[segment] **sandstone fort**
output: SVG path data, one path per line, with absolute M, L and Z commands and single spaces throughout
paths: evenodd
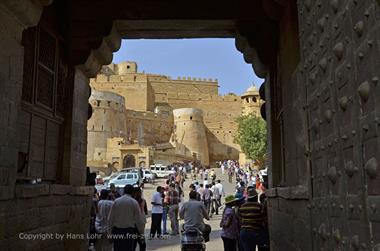
M 206 166 L 215 166 L 215 162 L 225 159 L 235 159 L 245 163 L 245 156 L 241 151 L 239 145 L 233 142 L 237 127 L 236 119 L 239 115 L 252 113 L 259 116 L 262 101 L 256 88 L 252 86 L 241 96 L 230 94 L 222 96 L 218 94 L 218 83 L 216 79 L 211 79 L 188 77 L 180 77 L 173 79 L 168 76 L 137 72 L 138 67 L 135 62 L 123 62 L 123 63 L 104 66 L 99 74 L 89 82 L 92 90 L 90 101 L 93 111 L 87 127 L 88 135 L 87 164 L 92 168 L 98 170 L 103 170 L 111 164 L 116 170 L 127 166 L 130 157 L 133 162 L 128 166 L 148 166 L 152 164 L 170 164 L 174 162 L 191 161 L 197 161 Z

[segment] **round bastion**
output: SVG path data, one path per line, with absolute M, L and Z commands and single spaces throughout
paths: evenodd
M 173 114 L 175 121 L 179 122 L 180 121 L 186 121 L 188 120 L 202 122 L 203 124 L 203 111 L 199 109 L 195 108 L 182 108 L 178 109 L 174 109 L 173 111 Z
M 209 155 L 207 139 L 205 126 L 203 120 L 203 114 L 202 110 L 195 108 L 182 108 L 173 110 L 174 121 L 175 127 L 175 133 L 177 142 L 183 145 L 200 161 L 202 165 L 209 165 Z
M 92 116 L 88 122 L 88 137 L 87 160 L 92 161 L 105 161 L 106 157 L 107 141 L 108 138 L 119 137 L 125 137 L 126 133 L 125 101 L 124 97 L 112 92 L 93 90 L 92 91 L 89 101 L 93 109 L 93 113 Z

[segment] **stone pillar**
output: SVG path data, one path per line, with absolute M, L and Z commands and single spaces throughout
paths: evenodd
M 72 102 L 71 117 L 68 117 L 66 121 L 64 144 L 64 161 L 62 173 L 62 183 L 77 186 L 85 185 L 86 179 L 86 163 L 87 141 L 87 130 L 88 108 L 88 100 L 90 92 L 89 83 L 89 78 L 78 68 L 76 68 L 75 72 Z

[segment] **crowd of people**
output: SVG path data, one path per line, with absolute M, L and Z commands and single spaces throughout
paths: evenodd
M 269 238 L 267 216 L 267 210 L 265 193 L 266 181 L 257 169 L 253 168 L 249 165 L 245 166 L 240 166 L 238 161 L 232 160 L 226 160 L 215 163 L 221 170 L 222 176 L 227 175 L 229 183 L 236 183 L 235 190 L 235 194 L 225 197 L 225 205 L 220 223 L 221 233 L 225 251 L 232 251 L 236 250 L 243 251 L 255 251 L 257 246 L 259 251 L 269 250 Z M 209 216 L 211 218 L 213 213 L 217 214 L 221 205 L 221 197 L 225 195 L 224 189 L 219 178 L 215 183 L 216 176 L 214 169 L 208 169 L 200 167 L 193 170 L 192 176 L 194 184 L 190 185 L 191 190 L 197 191 L 198 195 L 198 200 L 202 200 Z M 200 179 L 201 183 L 195 181 Z M 208 183 L 211 178 L 211 184 Z
M 142 188 L 129 185 L 125 186 L 122 196 L 113 184 L 110 184 L 110 190 L 102 189 L 99 194 L 95 191 L 93 203 L 91 232 L 100 235 L 95 239 L 91 240 L 98 250 L 135 250 L 138 244 L 141 251 L 146 251 L 145 226 L 147 222 L 148 208 L 151 208 L 151 224 L 148 239 L 163 239 L 165 235 L 177 236 L 182 231 L 193 228 L 198 229 L 203 232 L 204 239 L 208 241 L 211 230 L 210 225 L 204 223 L 204 219 L 208 220 L 222 211 L 222 218 L 220 224 L 222 238 L 225 250 L 237 250 L 250 251 L 256 244 L 260 250 L 268 250 L 268 235 L 266 217 L 265 191 L 262 178 L 253 175 L 255 171 L 248 169 L 240 168 L 237 161 L 227 160 L 218 163 L 222 173 L 222 177 L 217 179 L 215 170 L 199 166 L 193 167 L 191 173 L 187 169 L 176 166 L 172 167 L 173 172 L 161 185 L 156 187 L 151 199 L 151 205 L 148 205 L 143 196 Z M 232 183 L 231 176 L 235 176 L 237 184 L 235 194 L 226 196 L 221 179 L 224 179 L 226 173 Z M 184 183 L 189 173 L 191 177 L 189 201 L 184 202 Z M 170 234 L 167 227 L 167 218 L 170 218 Z M 179 227 L 179 218 L 184 220 L 184 224 Z M 225 197 L 225 204 L 222 206 L 222 197 Z
M 140 251 L 146 251 L 145 232 L 145 226 L 147 221 L 148 211 L 148 205 L 143 197 L 141 188 L 130 185 L 125 185 L 122 196 L 114 184 L 110 184 L 110 190 L 104 189 L 99 193 L 95 190 L 93 201 L 91 227 L 90 231 L 92 234 L 96 233 L 99 238 L 90 239 L 91 247 L 96 246 L 96 250 L 112 250 L 112 245 L 114 250 L 135 250 L 138 244 Z M 151 223 L 149 239 L 162 237 L 169 234 L 167 230 L 167 217 L 169 217 L 171 225 L 171 235 L 179 235 L 180 230 L 178 217 L 180 213 L 179 204 L 184 199 L 183 188 L 183 184 L 186 178 L 186 170 L 177 166 L 172 166 L 173 171 L 163 185 L 156 188 L 156 192 L 152 195 L 151 204 Z M 182 215 L 186 211 L 182 211 Z
M 238 161 L 230 160 L 223 160 L 225 161 L 220 161 L 215 164 L 221 168 L 222 174 L 228 173 L 227 174 L 229 183 L 232 183 L 235 176 L 235 179 L 236 183 L 244 182 L 244 184 L 246 184 L 250 186 L 256 186 L 256 188 L 260 190 L 264 190 L 265 188 L 263 182 L 264 184 L 264 179 L 263 177 L 258 170 L 259 169 L 254 168 L 253 169 L 251 165 L 241 166 L 240 166 Z

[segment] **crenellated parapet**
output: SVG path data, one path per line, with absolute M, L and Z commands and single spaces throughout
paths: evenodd
M 202 94 L 193 93 L 173 92 L 170 92 L 166 93 L 156 93 L 156 98 L 157 96 L 162 99 L 173 100 L 187 100 L 195 102 L 203 101 L 218 102 L 241 102 L 241 100 L 239 96 L 231 94 L 224 95 Z
M 199 82 L 212 83 L 216 84 L 218 83 L 218 79 L 216 78 L 204 78 L 196 77 L 186 76 L 188 77 L 182 76 L 178 76 L 177 78 L 172 80 L 174 82 L 185 82 L 183 81 Z
M 110 74 L 112 75 L 104 74 L 98 74 L 95 78 L 91 79 L 91 83 L 96 83 L 94 84 L 100 83 L 105 84 L 109 83 L 110 84 L 118 83 L 123 84 L 137 82 L 146 82 L 148 77 L 144 74 L 136 73 L 132 73 L 127 75 Z
M 130 110 L 126 110 L 125 113 L 126 117 L 129 118 L 145 120 L 164 121 L 170 121 L 170 119 L 172 116 L 172 114 L 158 113 L 147 111 L 140 111 Z

